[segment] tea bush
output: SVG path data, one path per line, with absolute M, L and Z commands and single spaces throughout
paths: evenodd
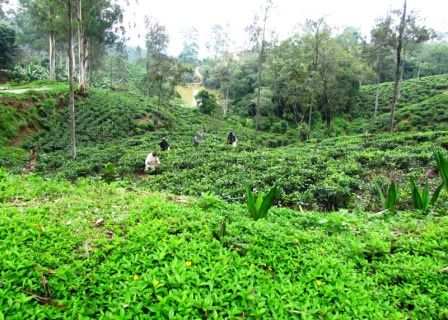
M 205 200 L 150 193 L 135 187 L 123 188 L 118 181 L 109 185 L 93 179 L 80 179 L 76 184 L 30 175 L 21 178 L 0 170 L 0 301 L 0 319 L 56 318 L 107 319 L 113 318 L 130 319 L 147 317 L 160 319 L 203 318 L 219 319 L 228 318 L 269 319 L 339 317 L 389 319 L 405 318 L 426 319 L 442 319 L 448 317 L 448 279 L 445 275 L 448 244 L 448 216 L 422 216 L 405 212 L 385 218 L 360 212 L 341 211 L 337 213 L 303 213 L 274 208 L 266 220 L 251 220 L 244 206 L 227 204 L 206 196 Z M 51 297 L 47 296 L 43 283 L 47 283 Z
M 448 103 L 446 91 L 448 88 L 448 75 L 437 75 L 416 79 L 406 80 L 401 83 L 401 95 L 396 108 L 397 131 L 439 130 L 448 130 Z M 361 118 L 370 120 L 373 116 L 376 94 L 376 85 L 360 86 L 360 93 L 357 99 L 357 106 L 351 111 L 352 119 L 358 120 Z M 370 128 L 374 133 L 378 130 L 387 131 L 390 112 L 390 103 L 392 100 L 393 82 L 380 84 L 380 89 L 378 113 L 378 119 Z M 354 130 L 360 133 L 364 129 L 360 123 L 359 128 Z
M 330 211 L 340 208 L 355 207 L 359 206 L 359 199 L 369 199 L 374 192 L 372 182 L 377 176 L 386 174 L 406 183 L 411 175 L 423 181 L 426 171 L 435 166 L 433 155 L 433 148 L 446 148 L 448 140 L 447 132 L 431 132 L 423 134 L 372 135 L 367 143 L 362 135 L 287 146 L 268 150 L 259 143 L 253 143 L 252 137 L 236 133 L 240 140 L 240 147 L 234 149 L 225 144 L 226 133 L 219 134 L 210 133 L 197 149 L 192 143 L 193 135 L 171 132 L 169 140 L 172 147 L 171 151 L 162 153 L 160 157 L 162 163 L 158 174 L 149 176 L 143 175 L 144 159 L 149 152 L 159 149 L 160 133 L 148 133 L 142 136 L 120 140 L 99 147 L 90 147 L 80 148 L 77 161 L 71 160 L 68 152 L 62 151 L 40 155 L 37 167 L 38 171 L 45 174 L 55 174 L 73 180 L 80 176 L 102 175 L 104 163 L 112 163 L 123 180 L 133 180 L 138 176 L 137 183 L 148 190 L 196 196 L 209 192 L 219 196 L 228 201 L 243 202 L 243 188 L 247 183 L 264 191 L 271 185 L 281 185 L 279 200 L 283 206 L 305 207 Z M 431 186 L 436 183 L 437 176 L 430 181 Z

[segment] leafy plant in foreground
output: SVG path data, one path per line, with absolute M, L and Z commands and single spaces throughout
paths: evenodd
M 104 165 L 104 170 L 102 175 L 102 179 L 107 183 L 110 183 L 116 180 L 117 176 L 116 169 L 114 165 L 110 163 L 108 163 Z
M 433 196 L 430 199 L 430 193 L 428 184 L 425 184 L 424 188 L 423 189 L 421 193 L 413 179 L 410 180 L 411 186 L 411 188 L 413 204 L 414 208 L 418 210 L 424 210 L 429 209 L 430 205 L 434 205 L 437 201 L 441 190 L 443 186 L 443 184 L 440 185 L 434 192 Z
M 273 205 L 278 195 L 279 191 L 278 187 L 274 186 L 264 198 L 262 191 L 259 191 L 257 196 L 255 199 L 255 195 L 252 191 L 249 186 L 246 186 L 247 205 L 249 210 L 250 215 L 254 220 L 258 220 L 266 217 L 269 210 Z
M 397 188 L 394 182 L 392 182 L 387 190 L 387 194 L 385 195 L 384 196 L 381 186 L 377 185 L 376 184 L 376 189 L 382 205 L 383 209 L 391 212 L 395 212 L 397 203 Z
M 441 151 L 435 151 L 434 154 L 436 160 L 439 173 L 442 180 L 442 183 L 448 191 L 448 160 Z

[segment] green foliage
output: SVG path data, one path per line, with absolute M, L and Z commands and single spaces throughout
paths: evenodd
M 4 318 L 42 319 L 83 318 L 139 318 L 144 314 L 151 318 L 164 319 L 180 317 L 191 319 L 270 318 L 290 319 L 301 313 L 313 318 L 340 314 L 350 318 L 389 319 L 408 318 L 419 319 L 443 319 L 448 312 L 448 299 L 445 294 L 448 280 L 443 270 L 447 265 L 445 248 L 448 241 L 448 216 L 421 216 L 406 212 L 385 219 L 361 212 L 305 213 L 284 209 L 272 208 L 274 214 L 256 222 L 247 217 L 245 205 L 208 205 L 203 210 L 196 201 L 162 194 L 150 194 L 144 189 L 127 190 L 116 183 L 107 184 L 93 179 L 81 179 L 73 185 L 62 180 L 45 179 L 35 175 L 13 176 L 0 169 L 0 248 L 2 280 L 0 284 L 0 310 Z M 47 283 L 52 296 L 48 303 L 38 301 L 39 297 L 47 297 L 42 281 Z
M 103 173 L 102 174 L 102 178 L 106 183 L 110 183 L 116 180 L 117 179 L 117 175 L 115 166 L 113 164 L 109 163 L 108 163 L 104 165 Z
M 446 131 L 393 135 L 346 136 L 298 143 L 295 131 L 285 135 L 256 131 L 252 128 L 243 125 L 240 118 L 232 116 L 225 121 L 216 117 L 207 116 L 195 109 L 182 108 L 173 103 L 163 113 L 153 109 L 150 101 L 138 93 L 111 92 L 99 89 L 91 89 L 88 96 L 78 100 L 77 119 L 79 144 L 79 153 L 76 161 L 72 160 L 66 148 L 69 139 L 66 121 L 65 95 L 50 95 L 49 91 L 8 95 L 9 106 L 0 110 L 10 112 L 0 124 L 14 124 L 14 127 L 2 132 L 4 143 L 13 143 L 27 147 L 35 147 L 39 150 L 36 170 L 41 174 L 58 176 L 73 180 L 85 176 L 101 176 L 107 163 L 112 164 L 120 181 L 134 181 L 148 190 L 166 192 L 182 195 L 200 196 L 204 192 L 213 194 L 227 201 L 243 203 L 244 199 L 240 191 L 248 184 L 257 185 L 262 191 L 273 185 L 282 185 L 278 202 L 283 206 L 328 211 L 343 208 L 373 210 L 372 186 L 379 176 L 386 172 L 398 177 L 397 181 L 404 182 L 412 177 L 420 181 L 424 180 L 423 174 L 432 167 L 432 149 L 445 148 L 448 144 Z M 150 177 L 142 176 L 144 160 L 149 152 L 159 149 L 160 136 L 167 133 L 172 148 L 170 152 L 162 155 L 159 174 Z M 27 158 L 27 153 L 19 157 L 14 152 L 3 152 L 2 161 L 3 165 L 18 171 Z M 228 131 L 235 131 L 239 141 L 238 151 L 228 147 L 225 143 Z M 204 130 L 207 136 L 198 149 L 191 142 L 195 132 Z M 37 135 L 23 129 L 29 127 L 39 129 Z M 396 210 L 408 209 L 404 201 Z M 23 139 L 24 134 L 33 134 L 28 138 Z M 441 200 L 445 201 L 446 194 L 441 194 Z M 430 187 L 436 184 L 432 181 L 428 181 Z
M 210 114 L 218 109 L 217 97 L 211 92 L 204 89 L 203 88 L 195 97 L 196 101 L 198 101 L 199 110 L 203 113 L 206 114 Z
M 413 204 L 414 208 L 418 210 L 425 210 L 429 209 L 430 206 L 435 204 L 437 201 L 439 197 L 440 191 L 442 190 L 443 184 L 440 185 L 434 192 L 433 196 L 431 198 L 430 196 L 430 192 L 428 184 L 425 184 L 424 188 L 423 188 L 422 192 L 420 192 L 416 184 L 414 179 L 411 179 L 410 181 Z
M 246 186 L 247 207 L 248 207 L 251 218 L 255 220 L 258 220 L 266 217 L 269 210 L 273 205 L 277 197 L 279 192 L 279 188 L 275 186 L 270 190 L 265 197 L 261 191 L 259 191 L 256 197 L 249 186 Z
M 448 75 L 439 75 L 403 81 L 400 86 L 401 97 L 397 104 L 396 113 L 396 127 L 398 131 L 448 130 L 448 94 L 445 92 L 448 87 Z M 381 83 L 379 87 L 380 93 L 379 98 L 378 117 L 371 122 L 369 131 L 373 132 L 382 131 L 387 131 L 390 119 L 390 108 L 389 104 L 392 98 L 392 83 Z M 376 85 L 369 85 L 360 87 L 360 93 L 357 99 L 357 105 L 353 110 L 352 119 L 358 119 L 362 118 L 370 120 L 373 117 L 376 93 Z M 359 125 L 355 131 L 360 133 L 365 129 Z
M 93 89 L 89 91 L 89 96 L 87 100 L 81 99 L 76 104 L 77 138 L 79 146 L 86 145 L 86 146 L 131 136 L 163 127 L 163 121 L 160 117 L 158 112 L 146 101 L 139 96 L 128 95 L 101 89 Z M 44 111 L 40 123 L 46 130 L 39 133 L 29 144 L 37 146 L 46 151 L 65 150 L 69 145 L 69 135 L 68 122 L 64 120 L 68 118 L 68 109 L 64 108 L 60 109 L 55 107 Z
M 5 69 L 11 67 L 16 57 L 17 52 L 16 39 L 16 33 L 13 27 L 9 25 L 4 21 L 0 21 L 0 70 Z
M 440 150 L 433 153 L 436 160 L 438 170 L 443 184 L 447 190 L 448 192 L 448 160 Z
M 381 202 L 382 208 L 389 211 L 393 213 L 396 211 L 398 197 L 397 194 L 398 194 L 397 189 L 395 182 L 391 182 L 387 190 L 386 194 L 383 193 L 383 189 L 381 186 L 377 185 L 376 186 L 377 193 Z
M 41 80 L 48 80 L 48 71 L 42 66 L 31 63 L 24 67 L 18 66 L 13 67 L 15 68 L 10 72 L 11 80 L 17 83 L 28 83 Z

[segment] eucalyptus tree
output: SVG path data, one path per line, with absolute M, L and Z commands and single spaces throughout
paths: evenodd
M 63 3 L 58 0 L 19 0 L 20 8 L 28 12 L 27 18 L 31 20 L 30 27 L 34 29 L 37 29 L 48 36 L 49 77 L 51 81 L 56 79 L 56 42 L 61 30 L 64 30 L 66 19 L 64 15 L 64 10 Z
M 259 123 L 260 117 L 260 105 L 262 81 L 263 68 L 263 64 L 265 59 L 266 39 L 266 31 L 267 23 L 270 14 L 273 8 L 273 0 L 265 0 L 263 8 L 261 17 L 256 15 L 252 24 L 248 28 L 250 36 L 250 40 L 255 43 L 257 48 L 259 48 L 258 69 L 257 97 L 256 110 L 256 114 L 255 118 L 256 122 L 256 129 L 258 130 Z
M 78 89 L 82 94 L 85 90 L 88 82 L 88 71 L 90 62 L 97 56 L 103 56 L 106 51 L 103 47 L 108 46 L 112 46 L 120 36 L 124 34 L 124 29 L 121 23 L 123 19 L 123 9 L 117 1 L 111 0 L 76 0 L 77 33 L 78 55 Z
M 74 82 L 73 77 L 74 73 L 73 66 L 73 62 L 74 58 L 73 53 L 74 52 L 73 47 L 74 46 L 73 42 L 73 5 L 72 0 L 66 0 L 67 11 L 68 19 L 68 34 L 69 32 L 68 40 L 69 44 L 68 49 L 69 71 L 68 77 L 69 79 L 69 104 L 70 126 L 71 145 L 72 157 L 75 160 L 77 156 L 76 139 L 76 124 L 75 115 L 74 92 Z
M 179 60 L 186 66 L 192 67 L 192 68 L 197 66 L 198 62 L 199 39 L 199 35 L 198 30 L 194 27 L 190 27 L 183 30 L 182 33 L 184 38 L 183 43 L 183 47 L 181 51 L 178 56 Z
M 419 24 L 418 15 L 414 12 L 408 13 L 406 0 L 404 0 L 402 9 L 389 12 L 385 18 L 379 19 L 373 31 L 377 30 L 380 36 L 381 41 L 379 44 L 385 47 L 388 47 L 394 50 L 395 60 L 395 67 L 393 92 L 391 104 L 390 103 L 391 109 L 389 126 L 389 130 L 392 134 L 395 129 L 394 119 L 396 104 L 399 97 L 399 83 L 402 78 L 403 60 L 403 53 L 404 47 L 424 42 L 430 39 L 433 33 L 427 28 Z
M 232 41 L 230 37 L 229 26 L 227 25 L 223 26 L 219 24 L 212 25 L 210 40 L 206 44 L 210 54 L 215 58 L 209 71 L 213 74 L 213 77 L 218 85 L 222 98 L 222 112 L 225 116 L 229 111 L 229 102 L 231 85 L 235 69 L 235 64 L 236 62 L 234 57 L 230 50 L 231 50 Z

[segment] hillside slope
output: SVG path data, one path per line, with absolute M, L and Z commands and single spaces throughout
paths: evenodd
M 34 167 L 38 173 L 49 176 L 57 175 L 66 179 L 75 180 L 79 177 L 112 175 L 108 178 L 139 184 L 147 190 L 168 192 L 183 195 L 199 196 L 203 193 L 212 193 L 232 202 L 241 202 L 244 198 L 244 189 L 247 184 L 264 191 L 276 184 L 281 187 L 280 203 L 284 206 L 300 207 L 317 210 L 335 210 L 339 208 L 360 208 L 364 210 L 375 210 L 377 203 L 373 188 L 376 183 L 384 184 L 392 179 L 404 185 L 400 193 L 408 194 L 407 179 L 412 176 L 421 184 L 427 180 L 426 173 L 433 170 L 434 162 L 432 155 L 433 149 L 448 149 L 448 131 L 409 134 L 339 137 L 321 141 L 299 142 L 289 134 L 276 134 L 256 131 L 241 124 L 203 115 L 196 110 L 182 108 L 174 103 L 165 104 L 160 111 L 153 108 L 150 100 L 136 93 L 113 92 L 100 89 L 92 89 L 87 98 L 77 99 L 78 159 L 72 160 L 70 156 L 67 108 L 52 96 L 44 95 L 36 99 L 37 121 L 40 131 L 20 142 L 25 149 L 34 148 L 38 150 L 37 162 Z M 144 160 L 149 152 L 159 150 L 158 144 L 162 135 L 167 135 L 172 147 L 170 152 L 160 154 L 162 164 L 156 174 L 150 176 L 143 174 Z M 17 172 L 27 164 L 28 153 L 22 148 L 0 147 L 0 166 L 5 166 Z M 235 150 L 226 144 L 226 137 L 229 130 L 235 131 L 240 143 Z M 205 131 L 206 138 L 197 148 L 192 145 L 193 134 L 197 131 Z M 430 186 L 434 188 L 436 177 L 430 176 Z M 410 203 L 401 203 L 401 209 L 409 209 Z M 417 119 L 418 113 L 412 113 L 413 119 Z M 400 109 L 399 115 L 407 109 Z M 419 107 L 424 111 L 424 103 Z
M 345 211 L 329 214 L 296 212 L 285 209 L 274 209 L 267 220 L 253 221 L 248 218 L 244 207 L 228 204 L 209 196 L 198 199 L 152 194 L 140 189 L 125 190 L 118 184 L 109 185 L 90 179 L 73 184 L 29 175 L 25 177 L 10 175 L 0 170 L 0 275 L 0 318 L 10 319 L 33 318 L 66 318 L 131 319 L 144 316 L 160 319 L 200 318 L 207 319 L 240 318 L 254 319 L 319 318 L 355 318 L 396 319 L 400 318 L 441 319 L 448 317 L 448 279 L 443 272 L 447 268 L 446 252 L 448 248 L 448 216 L 426 216 L 404 212 L 389 218 Z
M 448 75 L 437 75 L 403 81 L 401 85 L 401 95 L 396 108 L 397 131 L 448 130 L 448 100 L 447 96 L 448 88 Z M 390 114 L 390 103 L 392 99 L 393 89 L 393 82 L 380 84 L 378 114 L 378 118 L 371 125 L 370 131 L 375 132 L 378 130 L 387 131 L 388 122 L 388 117 Z M 362 118 L 370 121 L 373 118 L 376 95 L 377 85 L 368 85 L 360 87 L 360 93 L 358 97 L 357 106 L 352 112 L 352 119 L 357 119 Z

